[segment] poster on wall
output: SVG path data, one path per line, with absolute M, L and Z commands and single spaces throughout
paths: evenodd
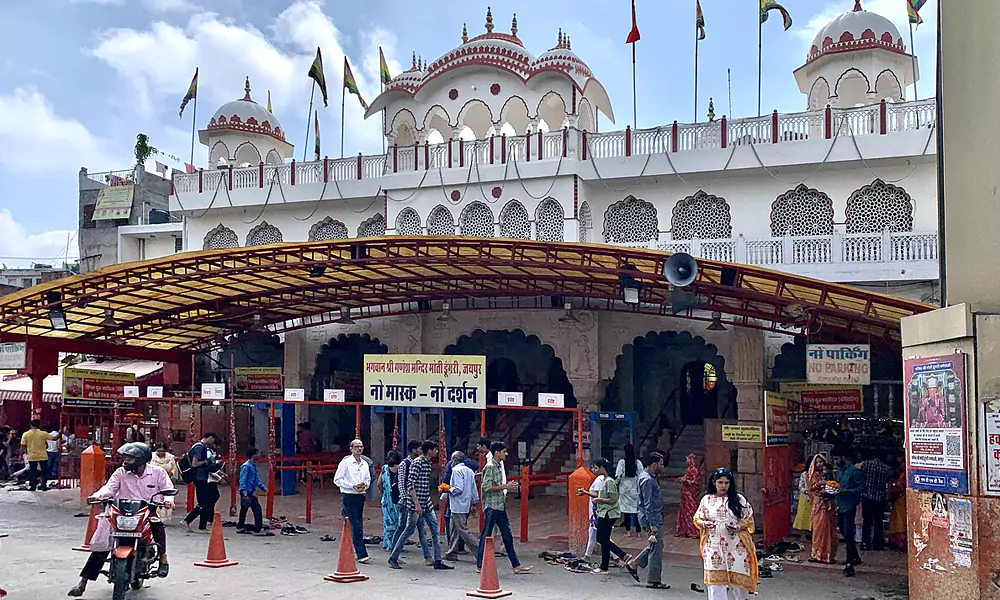
M 486 371 L 485 356 L 444 355 L 379 354 L 364 356 L 364 372 L 363 401 L 365 405 L 385 406 L 486 409 Z
M 909 486 L 915 489 L 954 494 L 969 494 L 969 487 L 966 445 L 965 400 L 965 354 L 943 356 L 904 360 L 904 385 L 906 389 L 906 448 Z
M 984 414 L 984 428 L 986 440 L 985 455 L 986 481 L 986 494 L 1000 495 L 1000 413 L 987 403 L 983 406 Z
M 955 566 L 971 568 L 972 564 L 971 560 L 973 547 L 972 532 L 972 511 L 971 500 L 953 497 L 948 499 L 949 533 L 949 540 Z
M 816 384 L 851 385 L 870 385 L 870 345 L 814 344 L 807 344 L 806 365 L 807 381 Z
M 123 407 L 130 407 L 135 404 L 131 401 L 123 401 L 125 386 L 135 386 L 135 373 L 104 371 L 68 367 L 63 370 L 62 376 L 63 390 L 63 406 L 72 407 L 110 407 L 116 402 Z
M 234 392 L 237 397 L 242 393 L 249 393 L 253 394 L 266 393 L 282 394 L 284 389 L 284 384 L 281 367 L 235 367 L 234 372 L 235 377 Z
M 788 396 L 789 402 L 789 411 L 793 413 L 828 414 L 857 413 L 863 412 L 863 388 L 857 385 L 853 386 L 822 385 L 805 382 L 784 382 L 780 383 L 780 392 Z
M 782 394 L 765 391 L 765 446 L 776 446 L 787 445 L 789 440 L 788 398 Z

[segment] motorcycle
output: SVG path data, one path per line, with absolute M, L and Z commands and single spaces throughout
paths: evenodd
M 154 516 L 151 509 L 165 506 L 162 502 L 127 499 L 99 499 L 90 501 L 90 504 L 101 504 L 110 508 L 107 515 L 114 540 L 110 557 L 110 568 L 105 573 L 113 587 L 113 600 L 124 600 L 125 594 L 129 587 L 136 590 L 142 587 L 144 580 L 156 577 L 156 570 L 161 550 L 153 539 L 151 529 L 151 521 Z M 175 496 L 178 490 L 165 490 L 156 495 L 163 496 Z

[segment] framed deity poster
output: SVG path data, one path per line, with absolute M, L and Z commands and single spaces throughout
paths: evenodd
M 965 495 L 969 493 L 966 405 L 966 358 L 964 354 L 908 359 L 904 360 L 906 447 L 909 486 L 914 489 L 952 494 Z

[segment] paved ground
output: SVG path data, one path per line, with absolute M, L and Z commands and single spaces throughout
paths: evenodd
M 317 524 L 312 534 L 295 537 L 254 538 L 236 535 L 227 528 L 226 543 L 229 557 L 241 562 L 238 566 L 217 570 L 194 568 L 191 562 L 204 558 L 208 536 L 184 534 L 176 525 L 167 528 L 173 569 L 168 580 L 156 580 L 130 597 L 143 600 L 178 600 L 212 598 L 291 598 L 307 600 L 349 595 L 354 600 L 409 598 L 460 599 L 479 582 L 468 556 L 451 572 L 437 572 L 412 563 L 421 562 L 410 550 L 411 562 L 401 572 L 388 569 L 381 549 L 374 549 L 375 562 L 361 569 L 372 578 L 368 581 L 349 585 L 323 582 L 322 576 L 335 570 L 338 542 L 322 543 L 317 538 L 326 528 Z M 81 541 L 86 519 L 72 517 L 81 510 L 72 491 L 52 491 L 41 495 L 0 489 L 0 532 L 10 535 L 0 541 L 0 585 L 10 593 L 9 598 L 53 599 L 61 597 L 74 584 L 86 555 L 69 549 Z M 666 554 L 664 578 L 674 589 L 655 592 L 636 586 L 624 571 L 605 576 L 573 574 L 537 559 L 538 552 L 547 549 L 543 543 L 522 549 L 522 561 L 535 567 L 531 574 L 514 577 L 509 571 L 509 563 L 499 562 L 502 587 L 514 592 L 514 598 L 533 598 L 586 600 L 627 595 L 630 600 L 705 597 L 689 590 L 690 583 L 701 579 L 699 560 L 694 555 Z M 897 574 L 862 572 L 855 579 L 845 580 L 836 569 L 786 565 L 785 570 L 760 584 L 760 597 L 793 600 L 851 600 L 857 598 L 899 600 L 906 597 L 906 580 Z M 110 586 L 100 581 L 93 583 L 84 598 L 95 599 L 111 598 Z

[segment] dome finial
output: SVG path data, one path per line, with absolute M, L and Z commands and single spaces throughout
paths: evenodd
M 413 51 L 412 54 L 412 59 L 411 57 L 412 63 L 411 68 L 415 70 L 417 69 L 417 59 L 415 51 Z
M 511 35 L 516 36 L 518 32 L 518 29 L 516 13 L 513 14 L 513 15 L 511 27 Z
M 487 33 L 492 33 L 494 28 L 492 12 L 491 11 L 491 7 L 488 6 L 486 17 L 486 21 L 485 26 Z
M 565 40 L 565 47 L 567 50 L 571 50 L 571 41 L 570 36 L 566 33 Z
M 423 63 L 422 56 L 418 56 L 417 62 L 417 66 L 418 70 L 423 70 L 424 66 Z
M 715 120 L 714 102 L 713 98 L 710 97 L 707 116 L 709 121 L 711 122 Z
M 463 23 L 462 36 L 462 40 L 463 44 L 468 43 L 469 38 L 468 36 L 467 27 L 466 23 Z
M 252 101 L 251 96 L 251 87 L 248 75 L 245 81 L 245 95 L 243 100 L 248 101 Z
M 556 48 L 560 50 L 563 46 L 564 41 L 562 29 L 560 28 L 559 27 L 557 40 L 557 44 Z
M 861 0 L 855 0 L 855 5 L 853 11 L 854 12 L 859 12 L 863 11 Z

